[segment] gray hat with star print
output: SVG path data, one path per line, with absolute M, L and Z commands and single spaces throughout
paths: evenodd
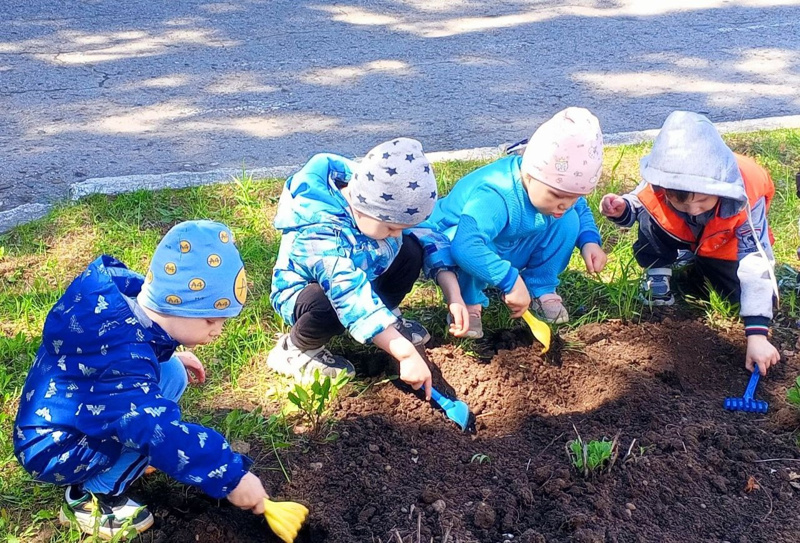
M 432 167 L 425 156 L 420 141 L 408 138 L 397 138 L 381 144 L 372 149 L 355 168 L 349 184 L 350 200 L 353 208 L 380 221 L 398 224 L 415 225 L 427 219 L 432 212 L 437 196 L 436 183 Z

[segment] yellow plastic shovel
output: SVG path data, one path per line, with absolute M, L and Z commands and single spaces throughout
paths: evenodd
M 528 310 L 523 313 L 523 318 L 528 325 L 535 338 L 543 345 L 543 349 L 540 354 L 544 354 L 549 350 L 551 341 L 551 331 L 549 326 L 544 322 L 538 319 Z
M 293 543 L 307 516 L 309 511 L 304 505 L 294 502 L 274 502 L 267 498 L 264 498 L 264 515 L 271 529 L 280 539 L 286 543 Z

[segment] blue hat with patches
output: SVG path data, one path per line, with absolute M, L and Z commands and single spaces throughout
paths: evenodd
M 157 246 L 138 299 L 143 306 L 163 314 L 183 317 L 202 318 L 233 317 L 240 313 L 246 299 L 247 289 L 245 270 L 230 229 L 222 223 L 206 220 L 180 222 L 168 231 Z

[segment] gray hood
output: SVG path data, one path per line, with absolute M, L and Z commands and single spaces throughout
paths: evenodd
M 675 111 L 668 116 L 655 140 L 651 153 L 640 160 L 641 175 L 646 182 L 663 188 L 714 195 L 721 197 L 719 213 L 722 218 L 727 218 L 740 212 L 747 203 L 747 197 L 740 171 L 734 154 L 727 146 L 711 122 L 704 116 L 693 112 Z

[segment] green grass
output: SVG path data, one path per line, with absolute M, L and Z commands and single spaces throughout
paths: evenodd
M 158 240 L 174 224 L 185 219 L 210 218 L 230 225 L 247 267 L 250 291 L 242 316 L 229 321 L 219 342 L 196 350 L 208 369 L 208 382 L 202 387 L 191 387 L 182 401 L 186 418 L 214 426 L 233 439 L 261 443 L 274 453 L 262 468 L 281 470 L 288 480 L 280 454 L 288 447 L 300 446 L 291 435 L 291 422 L 282 416 L 290 383 L 264 372 L 264 358 L 278 333 L 286 329 L 269 305 L 270 277 L 280 239 L 271 225 L 283 180 L 254 180 L 245 171 L 234 183 L 175 191 L 137 192 L 114 197 L 96 196 L 60 206 L 44 218 L 0 236 L 0 468 L 0 541 L 25 541 L 38 534 L 38 541 L 78 541 L 79 534 L 54 527 L 62 492 L 53 486 L 34 483 L 13 458 L 10 435 L 24 378 L 38 344 L 45 316 L 74 276 L 100 253 L 112 254 L 137 271 L 144 272 Z M 635 321 L 647 312 L 635 298 L 640 272 L 630 254 L 635 231 L 622 231 L 598 215 L 597 219 L 609 257 L 607 269 L 594 278 L 587 275 L 580 255 L 575 252 L 559 290 L 573 314 L 573 325 L 616 318 Z M 779 277 L 785 279 L 781 302 L 782 316 L 800 319 L 792 269 L 796 262 L 798 205 L 794 187 L 794 173 L 800 170 L 800 131 L 794 129 L 726 136 L 733 149 L 753 156 L 772 173 L 777 191 L 769 217 L 776 237 L 775 252 L 780 265 Z M 639 182 L 638 161 L 650 148 L 647 144 L 606 148 L 602 187 L 588 198 L 595 212 L 604 193 L 629 191 Z M 441 296 L 431 282 L 419 282 L 403 307 L 426 324 L 432 333 L 445 338 L 445 310 Z M 486 162 L 454 161 L 434 165 L 441 194 L 445 194 L 459 178 Z M 715 298 L 698 304 L 695 311 L 717 327 L 737 320 L 735 309 Z M 488 330 L 510 325 L 506 306 L 494 300 L 483 319 Z M 340 338 L 333 345 L 353 351 L 371 349 Z M 449 340 L 470 349 L 469 340 Z M 367 389 L 365 382 L 355 382 L 356 389 Z

